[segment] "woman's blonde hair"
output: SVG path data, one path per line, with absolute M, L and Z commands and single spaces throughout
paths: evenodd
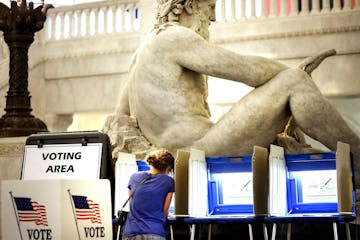
M 162 170 L 164 170 L 168 168 L 173 169 L 174 163 L 174 158 L 172 154 L 168 150 L 164 149 L 159 149 L 161 150 L 156 150 L 149 152 L 145 158 L 145 161 L 150 165 L 157 169 Z

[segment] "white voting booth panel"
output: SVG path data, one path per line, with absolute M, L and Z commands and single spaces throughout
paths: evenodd
M 274 216 L 282 216 L 289 215 L 287 212 L 287 191 L 288 191 L 286 183 L 288 171 L 286 164 L 283 147 L 272 145 L 270 146 L 269 163 L 269 215 Z M 338 206 L 337 213 L 341 215 L 352 215 L 354 212 L 354 200 L 353 177 L 351 163 L 350 148 L 349 144 L 338 142 L 337 144 L 336 159 L 335 158 L 336 169 L 331 171 L 335 171 L 335 190 L 336 194 L 335 198 Z M 311 187 L 315 189 L 313 194 L 316 196 L 315 190 L 318 183 L 313 181 L 319 181 L 315 176 L 311 179 L 306 179 L 312 184 Z M 319 171 L 317 172 L 310 168 L 307 168 L 301 171 L 315 171 L 311 174 L 321 175 Z M 332 179 L 330 175 L 325 179 Z M 323 207 L 318 204 L 318 208 Z M 321 201 L 315 203 L 321 204 Z M 314 212 L 316 213 L 316 208 L 314 208 Z M 298 162 L 304 161 L 299 159 Z M 321 153 L 317 155 L 321 157 Z M 306 190 L 302 189 L 303 193 Z M 263 178 L 261 181 L 265 181 Z M 303 185 L 307 186 L 305 183 Z
M 2 240 L 31 239 L 54 240 L 59 239 L 63 240 L 90 239 L 101 239 L 108 240 L 112 239 L 112 221 L 110 184 L 109 180 L 104 179 L 102 180 L 13 180 L 2 181 L 2 189 L 1 193 L 2 205 Z
M 175 163 L 175 215 L 178 216 L 194 216 L 192 217 L 206 216 L 208 211 L 207 206 L 208 197 L 207 186 L 207 168 L 205 158 L 205 152 L 197 149 L 191 149 L 190 151 L 178 150 Z
M 286 186 L 286 166 L 284 152 L 284 148 L 274 145 L 270 145 L 269 162 L 269 177 L 270 181 L 269 186 L 269 214 L 274 216 L 278 215 L 282 216 L 287 213 L 287 209 Z
M 134 173 L 138 171 L 138 167 L 136 161 L 136 157 L 134 154 L 119 152 L 117 160 L 115 166 L 115 195 L 114 206 L 115 204 L 114 210 L 114 214 L 117 215 L 118 210 L 120 210 L 122 206 L 128 198 L 128 195 L 129 197 L 127 185 L 129 181 L 130 176 Z M 128 205 L 124 208 L 128 210 Z

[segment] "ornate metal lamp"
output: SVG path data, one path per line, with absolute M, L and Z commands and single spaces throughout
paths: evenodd
M 45 123 L 31 115 L 32 110 L 30 100 L 30 95 L 28 89 L 28 50 L 31 44 L 34 40 L 34 33 L 42 29 L 44 25 L 47 9 L 53 6 L 43 4 L 35 9 L 31 1 L 27 7 L 26 0 L 23 0 L 19 6 L 16 1 L 11 1 L 11 9 L 0 2 L 0 29 L 3 33 L 5 42 L 8 44 L 10 52 L 9 81 L 9 91 L 7 91 L 5 113 L 0 119 L 0 137 L 7 137 L 26 136 L 34 133 L 48 131 Z

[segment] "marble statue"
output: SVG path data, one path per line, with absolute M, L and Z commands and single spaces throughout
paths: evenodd
M 174 152 L 178 149 L 194 148 L 204 150 L 207 156 L 226 155 L 240 155 L 251 154 L 254 145 L 267 147 L 274 142 L 287 125 L 295 123 L 298 134 L 302 132 L 319 141 L 332 150 L 336 150 L 337 141 L 349 143 L 354 154 L 356 162 L 360 162 L 360 138 L 350 129 L 341 116 L 321 93 L 311 78 L 310 73 L 326 57 L 334 52 L 325 52 L 305 60 L 299 68 L 291 68 L 277 61 L 261 57 L 242 55 L 209 43 L 209 25 L 215 18 L 215 0 L 158 0 L 157 24 L 134 54 L 129 70 L 129 77 L 121 91 L 115 112 L 108 120 L 105 127 L 106 131 L 111 129 L 121 133 L 132 128 L 120 123 L 130 122 L 137 130 L 132 130 L 138 141 L 143 142 L 145 147 L 159 147 L 166 148 Z M 207 102 L 207 75 L 243 83 L 255 88 L 239 101 L 216 123 L 210 121 L 210 113 Z

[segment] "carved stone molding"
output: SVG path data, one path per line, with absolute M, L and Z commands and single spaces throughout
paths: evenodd
M 0 138 L 0 157 L 16 155 L 23 154 L 26 140 L 26 137 L 13 137 L 11 138 Z
M 24 144 L 16 143 L 11 143 L 13 144 L 8 144 L 2 145 L 0 144 L 1 145 L 0 152 L 0 156 L 3 155 L 15 155 L 22 154 L 24 153 L 24 149 L 25 145 Z
M 213 39 L 212 42 L 218 44 L 231 43 L 245 41 L 251 41 L 271 39 L 289 38 L 306 36 L 317 35 L 322 35 L 339 33 L 358 32 L 360 31 L 360 25 L 355 25 L 357 26 L 346 26 L 330 28 L 315 29 L 311 29 L 302 31 L 298 31 L 277 33 L 261 34 L 257 35 L 243 36 L 220 38 Z

